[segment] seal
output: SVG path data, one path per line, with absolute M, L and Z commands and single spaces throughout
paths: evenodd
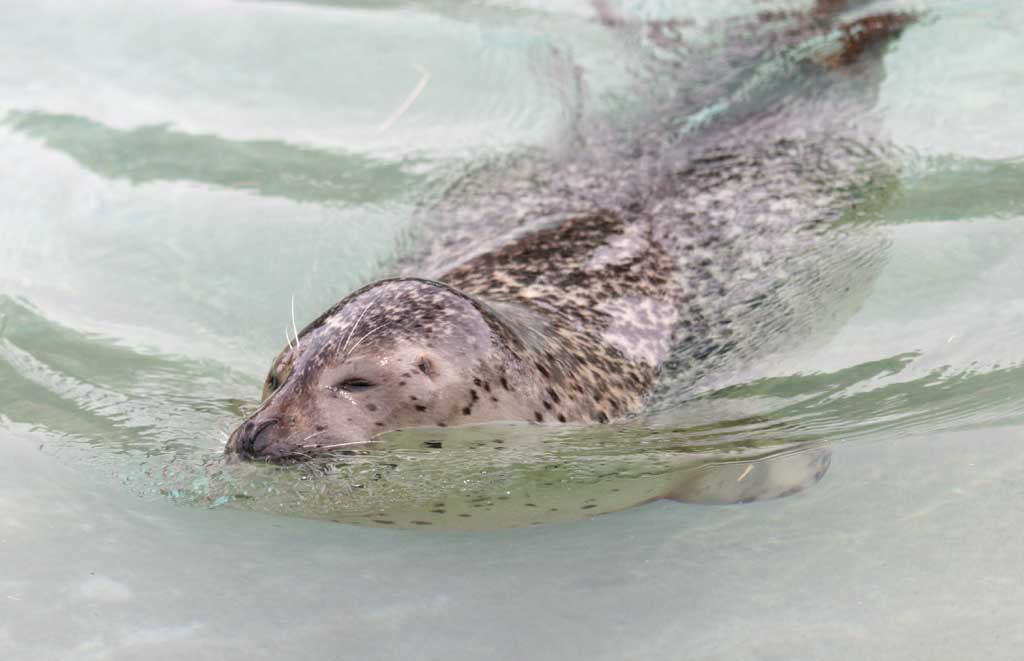
M 265 383 L 262 405 L 231 434 L 225 451 L 248 459 L 293 460 L 364 443 L 380 433 L 402 428 L 517 420 L 539 423 L 605 423 L 639 412 L 661 384 L 700 373 L 721 360 L 763 346 L 764 331 L 799 315 L 786 281 L 800 282 L 789 262 L 781 269 L 774 259 L 819 251 L 829 240 L 819 229 L 840 218 L 855 193 L 877 184 L 877 170 L 865 166 L 865 154 L 825 130 L 796 140 L 768 105 L 752 110 L 739 102 L 731 115 L 714 119 L 718 129 L 704 138 L 626 152 L 602 149 L 551 166 L 545 179 L 508 170 L 478 205 L 463 202 L 460 212 L 447 217 L 448 233 L 419 264 L 428 278 L 405 274 L 375 282 L 351 293 L 304 328 L 274 361 Z M 846 71 L 909 22 L 901 14 L 861 20 L 859 30 L 843 25 L 837 33 L 839 52 L 804 57 L 824 89 L 843 99 L 848 86 Z M 817 291 L 831 292 L 843 275 L 831 281 L 817 273 Z M 476 217 L 460 238 L 458 218 Z M 815 308 L 815 296 L 803 295 L 804 305 Z

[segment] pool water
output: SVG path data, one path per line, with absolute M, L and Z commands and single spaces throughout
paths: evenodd
M 301 326 L 353 288 L 388 269 L 421 240 L 420 209 L 475 165 L 538 150 L 562 150 L 584 107 L 587 118 L 643 116 L 636 91 L 651 45 L 599 22 L 587 2 L 8 2 L 0 22 L 0 658 L 1015 659 L 1022 643 L 1023 535 L 1018 524 L 1024 457 L 1024 9 L 1014 1 L 877 3 L 875 8 L 923 12 L 885 55 L 885 74 L 872 115 L 881 137 L 896 155 L 898 184 L 867 223 L 880 248 L 858 299 L 811 337 L 783 338 L 781 345 L 642 423 L 564 433 L 533 427 L 508 428 L 509 440 L 554 449 L 500 459 L 501 452 L 444 461 L 415 435 L 393 439 L 403 470 L 353 497 L 352 483 L 365 478 L 338 468 L 328 473 L 224 466 L 219 454 L 229 432 L 255 406 L 266 369 L 283 344 L 293 316 Z M 760 449 L 794 443 L 828 445 L 832 466 L 822 481 L 798 495 L 731 507 L 660 501 L 637 507 L 619 499 L 592 517 L 580 504 L 609 490 L 612 478 L 635 489 L 635 502 L 666 471 L 664 459 L 709 444 Z M 408 499 L 496 497 L 549 480 L 551 489 L 535 489 L 552 507 L 571 503 L 572 515 L 533 521 L 496 516 L 471 530 L 350 524 Z M 720 27 L 751 17 L 765 3 L 629 2 L 615 5 L 632 24 L 678 17 L 688 45 L 684 58 L 715 49 Z M 493 434 L 491 428 L 454 435 L 456 444 Z M 543 477 L 552 458 L 567 464 L 557 478 Z

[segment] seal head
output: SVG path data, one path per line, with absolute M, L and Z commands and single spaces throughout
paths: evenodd
M 524 346 L 512 324 L 504 322 L 490 306 L 447 285 L 423 279 L 403 278 L 380 281 L 358 290 L 327 311 L 300 333 L 295 345 L 285 348 L 274 362 L 265 383 L 262 406 L 232 433 L 225 451 L 246 457 L 273 460 L 298 459 L 323 451 L 364 443 L 375 435 L 400 427 L 443 426 L 529 417 L 534 394 L 519 358 Z

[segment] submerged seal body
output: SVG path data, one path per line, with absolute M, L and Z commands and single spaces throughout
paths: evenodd
M 696 374 L 722 356 L 752 350 L 770 328 L 802 318 L 791 289 L 806 290 L 795 272 L 793 255 L 812 253 L 824 244 L 822 228 L 840 218 L 860 190 L 872 187 L 878 173 L 865 165 L 865 149 L 835 137 L 830 129 L 849 120 L 841 112 L 823 113 L 826 89 L 846 109 L 851 77 L 837 66 L 855 67 L 873 44 L 882 45 L 908 22 L 904 16 L 859 20 L 859 33 L 876 35 L 847 43 L 848 27 L 838 30 L 839 56 L 851 49 L 851 59 L 811 52 L 800 75 L 820 78 L 816 109 L 794 134 L 792 113 L 775 110 L 789 99 L 767 99 L 763 111 L 738 102 L 732 117 L 719 118 L 713 135 L 657 149 L 595 150 L 596 155 L 560 162 L 542 174 L 502 172 L 494 188 L 451 213 L 449 231 L 468 216 L 470 246 L 449 236 L 419 263 L 419 274 L 379 281 L 350 294 L 306 327 L 276 359 L 267 378 L 262 405 L 231 434 L 226 451 L 250 458 L 294 459 L 365 442 L 379 433 L 405 427 L 458 425 L 502 420 L 602 423 L 637 412 L 667 374 Z M 832 282 L 819 274 L 819 293 L 845 285 L 838 271 Z M 814 296 L 801 292 L 804 307 L 815 308 Z

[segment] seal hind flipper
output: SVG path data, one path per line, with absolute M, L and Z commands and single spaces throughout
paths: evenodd
M 919 18 L 916 14 L 905 12 L 889 12 L 887 13 L 875 14 L 842 24 L 838 27 L 840 50 L 825 57 L 822 63 L 833 68 L 850 67 L 872 53 L 876 53 L 901 34 L 904 29 Z
M 694 504 L 736 504 L 785 497 L 800 492 L 819 482 L 830 466 L 831 453 L 827 448 L 818 447 L 780 453 L 768 457 L 747 461 L 709 462 L 688 473 L 685 479 L 663 497 L 667 499 Z

